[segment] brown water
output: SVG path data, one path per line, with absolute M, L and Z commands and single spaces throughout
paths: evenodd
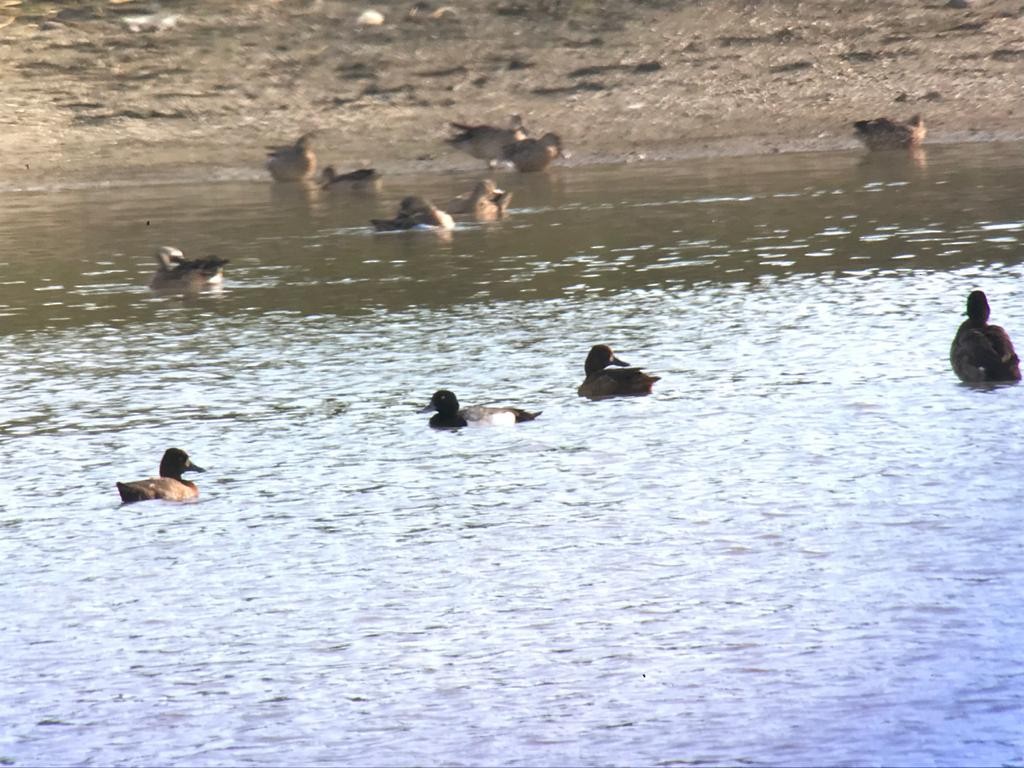
M 390 179 L 381 197 L 318 196 L 257 182 L 0 191 L 0 577 L 7 600 L 0 650 L 0 758 L 17 765 L 142 764 L 1020 764 L 1024 626 L 1020 388 L 968 389 L 948 369 L 947 350 L 971 288 L 987 290 L 996 322 L 1024 335 L 1020 147 L 932 148 L 925 166 L 895 161 L 867 164 L 851 154 L 561 170 L 542 178 L 498 175 L 514 193 L 512 217 L 497 224 L 460 226 L 447 241 L 429 233 L 374 235 L 366 224 L 411 191 L 445 201 L 475 178 Z M 206 469 L 199 503 L 120 505 L 113 482 L 153 474 L 163 449 L 178 444 Z M 160 243 L 231 258 L 223 291 L 189 298 L 151 294 L 152 251 Z M 588 347 L 610 342 L 625 359 L 662 377 L 652 397 L 591 402 L 575 396 Z M 417 410 L 441 386 L 468 403 L 505 402 L 544 411 L 536 422 L 507 429 L 432 432 Z

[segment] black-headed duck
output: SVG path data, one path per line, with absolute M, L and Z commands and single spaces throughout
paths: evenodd
M 651 393 L 653 385 L 660 377 L 647 374 L 638 368 L 632 367 L 617 357 L 609 346 L 600 344 L 592 347 L 585 361 L 585 379 L 578 389 L 578 396 L 594 399 L 623 395 L 645 395 Z
M 268 147 L 268 158 L 266 162 L 266 167 L 276 181 L 284 182 L 299 181 L 311 178 L 315 174 L 317 159 L 312 147 L 312 141 L 316 132 L 310 132 L 301 136 L 293 145 L 277 146 Z
M 979 289 L 970 293 L 967 300 L 967 319 L 960 326 L 951 345 L 950 354 L 951 366 L 961 380 L 968 383 L 995 382 L 1015 382 L 1021 380 L 1019 361 L 1009 336 L 1002 327 L 988 324 L 990 309 L 986 295 Z
M 179 249 L 168 246 L 161 246 L 156 252 L 157 269 L 150 283 L 151 289 L 159 291 L 166 290 L 189 292 L 196 292 L 208 287 L 220 285 L 223 281 L 223 268 L 230 260 L 213 256 L 197 259 L 186 259 Z
M 321 189 L 328 190 L 377 191 L 381 186 L 381 174 L 374 168 L 363 168 L 343 174 L 338 174 L 333 166 L 329 165 L 323 169 L 320 179 Z
M 123 502 L 128 503 L 156 499 L 175 501 L 185 501 L 197 498 L 200 492 L 194 483 L 181 478 L 182 473 L 188 471 L 201 472 L 206 471 L 193 463 L 185 451 L 177 448 L 170 448 L 165 451 L 160 464 L 159 477 L 124 483 L 117 482 L 117 487 Z
M 511 201 L 511 192 L 499 189 L 491 179 L 485 179 L 478 182 L 471 191 L 452 200 L 446 208 L 449 213 L 455 215 L 472 215 L 476 220 L 489 221 L 503 217 Z
M 858 121 L 853 124 L 857 137 L 871 150 L 909 149 L 920 146 L 926 135 L 927 131 L 922 117 L 917 113 L 904 124 L 885 117 L 868 120 Z
M 416 196 L 408 196 L 402 199 L 396 216 L 391 219 L 372 219 L 371 222 L 377 231 L 397 231 L 418 229 L 437 230 L 449 230 L 454 228 L 454 221 L 448 213 L 439 209 L 424 198 Z
M 527 139 L 506 145 L 503 150 L 502 159 L 513 164 L 519 172 L 537 172 L 544 171 L 556 157 L 566 157 L 562 147 L 561 139 L 557 134 L 550 132 L 545 134 L 539 139 Z
M 510 128 L 506 129 L 484 124 L 473 125 L 456 122 L 450 122 L 451 127 L 457 130 L 458 134 L 445 140 L 451 146 L 476 158 L 491 161 L 502 159 L 506 146 L 522 141 L 528 137 L 519 115 L 513 115 Z
M 431 427 L 439 429 L 453 429 L 468 426 L 505 426 L 536 419 L 542 412 L 531 412 L 513 407 L 470 406 L 461 409 L 455 394 L 448 390 L 438 390 L 432 396 L 427 406 L 422 409 L 421 413 L 436 411 L 429 421 Z

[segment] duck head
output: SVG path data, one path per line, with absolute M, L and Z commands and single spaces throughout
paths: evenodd
M 186 452 L 177 448 L 171 448 L 166 450 L 162 458 L 160 466 L 160 476 L 172 478 L 180 480 L 182 473 L 187 471 L 204 472 L 205 470 L 192 462 Z
M 426 413 L 435 411 L 443 417 L 450 418 L 455 416 L 459 410 L 459 403 L 454 393 L 448 390 L 437 390 L 432 396 L 429 403 L 419 413 Z
M 609 345 L 600 344 L 592 347 L 585 361 L 585 371 L 588 375 L 592 373 L 600 371 L 610 365 L 626 367 L 630 364 L 616 357 Z
M 979 290 L 975 290 L 970 293 L 967 300 L 967 309 L 965 314 L 974 322 L 980 324 L 986 324 L 990 315 L 990 308 L 985 293 Z

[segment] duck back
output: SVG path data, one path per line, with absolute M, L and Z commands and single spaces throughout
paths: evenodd
M 1019 360 L 1008 334 L 1002 327 L 994 325 L 978 326 L 968 319 L 959 328 L 950 349 L 950 360 L 952 368 L 961 380 L 968 383 L 993 382 L 1013 382 L 1021 380 Z
M 645 395 L 651 393 L 654 383 L 658 381 L 660 377 L 648 374 L 638 368 L 632 367 L 625 368 L 607 368 L 587 375 L 584 381 L 578 389 L 578 396 L 594 399 L 623 395 Z
M 123 503 L 129 503 L 148 500 L 159 499 L 174 501 L 181 501 L 190 500 L 198 497 L 199 493 L 196 485 L 191 482 L 164 477 L 159 477 L 126 483 L 118 482 L 116 484 Z

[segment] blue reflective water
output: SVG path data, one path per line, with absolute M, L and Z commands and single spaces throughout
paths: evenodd
M 0 212 L 0 583 L 4 584 L 5 627 L 0 642 L 0 758 L 16 765 L 599 764 L 1019 764 L 1024 761 L 1024 572 L 1019 517 L 1023 497 L 1020 387 L 965 388 L 948 369 L 947 350 L 971 288 L 987 290 L 996 322 L 1023 335 L 1019 147 L 932 148 L 926 163 L 866 163 L 851 154 L 561 170 L 542 179 L 500 174 L 515 196 L 508 221 L 461 225 L 450 237 L 372 234 L 366 223 L 411 191 L 442 200 L 469 187 L 474 178 L 391 179 L 379 197 L 324 196 L 256 183 L 6 192 Z M 231 258 L 224 291 L 189 297 L 151 294 L 152 248 L 163 243 Z M 153 475 L 163 449 L 177 444 L 205 468 L 198 503 L 120 505 L 113 482 Z M 662 378 L 651 397 L 589 402 L 575 396 L 587 349 L 599 341 Z M 468 403 L 507 403 L 544 411 L 537 421 L 513 428 L 433 432 L 416 410 L 441 386 Z

